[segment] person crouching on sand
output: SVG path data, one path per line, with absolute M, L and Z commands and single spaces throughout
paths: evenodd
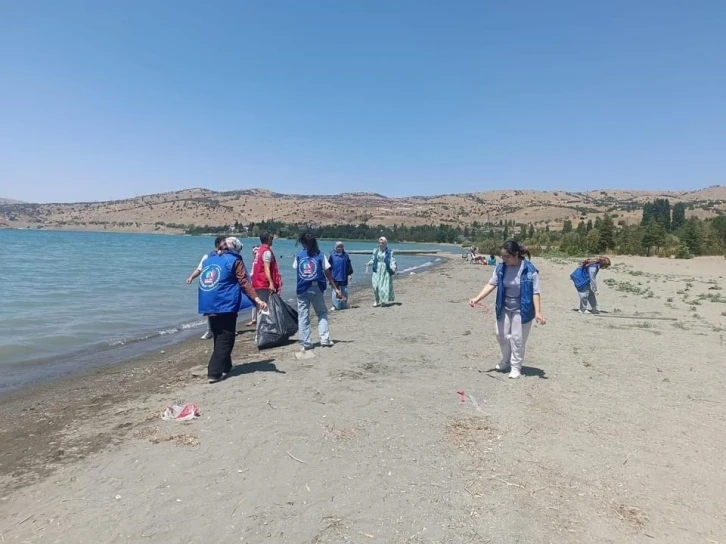
M 267 304 L 258 297 L 249 280 L 244 263 L 239 255 L 243 246 L 236 237 L 226 238 L 226 250 L 221 254 L 210 255 L 206 260 L 199 279 L 198 296 L 198 312 L 209 317 L 214 343 L 214 348 L 208 364 L 208 376 L 210 383 L 216 383 L 225 378 L 232 370 L 232 354 L 236 337 L 236 325 L 243 292 L 263 311 L 267 308 Z
M 606 269 L 610 267 L 611 263 L 609 257 L 601 256 L 596 258 L 586 259 L 570 276 L 579 295 L 579 311 L 581 314 L 588 313 L 596 314 L 600 312 L 597 302 L 597 285 L 596 278 L 600 269 Z M 588 310 L 588 302 L 590 306 L 590 310 Z
M 319 251 L 317 240 L 313 235 L 306 233 L 300 235 L 298 242 L 303 248 L 296 256 L 293 263 L 293 267 L 296 271 L 297 279 L 296 291 L 297 295 L 298 313 L 299 342 L 303 352 L 313 348 L 310 319 L 310 307 L 312 306 L 318 318 L 318 326 L 321 346 L 330 347 L 334 344 L 330 339 L 330 334 L 327 316 L 328 313 L 324 295 L 327 280 L 339 298 L 343 298 L 342 293 L 338 287 L 330 271 L 331 266 L 326 256 Z
M 187 279 L 185 283 L 189 284 L 200 275 L 204 267 L 204 264 L 208 257 L 214 254 L 217 254 L 224 250 L 224 244 L 225 236 L 217 236 L 214 241 L 214 250 L 208 254 L 203 255 L 197 267 Z M 207 323 L 207 329 L 201 338 L 205 340 L 213 338 L 210 321 L 208 318 Z
M 541 312 L 541 298 L 538 271 L 531 262 L 525 259 L 526 251 L 515 241 L 507 241 L 501 248 L 502 263 L 498 265 L 488 283 L 477 296 L 469 301 L 470 306 L 475 306 L 496 289 L 496 334 L 502 354 L 502 359 L 495 369 L 502 372 L 510 370 L 509 377 L 515 379 L 521 377 L 526 343 L 533 320 L 543 325 L 547 322 Z
M 392 279 L 397 270 L 397 265 L 393 253 L 387 244 L 387 238 L 381 237 L 378 242 L 378 246 L 374 251 L 371 260 L 366 263 L 366 269 L 372 265 L 372 283 L 375 299 L 374 307 L 384 306 L 395 301 L 395 296 Z
M 348 292 L 347 288 L 350 276 L 353 274 L 353 267 L 349 255 L 345 251 L 343 242 L 336 242 L 334 251 L 330 253 L 328 259 L 331 265 L 332 275 L 344 298 L 338 298 L 335 292 L 332 293 L 332 305 L 331 310 L 342 310 L 348 308 Z

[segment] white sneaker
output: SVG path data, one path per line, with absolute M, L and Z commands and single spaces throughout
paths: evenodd
M 334 344 L 334 342 L 330 340 L 323 342 L 322 340 L 321 343 L 321 347 L 332 347 Z
M 579 310 L 579 313 L 582 314 L 591 314 L 591 311 L 589 310 Z
M 330 307 L 329 311 L 336 311 L 336 309 L 333 305 L 333 307 Z
M 206 340 L 213 338 L 213 335 L 211 331 L 206 331 L 201 337 L 201 339 Z
M 508 377 L 508 378 L 513 379 L 517 379 L 521 377 L 522 375 L 521 370 L 517 368 L 513 367 L 512 368 Z
M 510 365 L 509 364 L 504 362 L 500 362 L 495 366 L 495 370 L 496 370 L 500 372 L 505 372 L 509 370 L 510 369 Z
M 373 307 L 379 307 L 380 305 L 380 304 L 376 302 L 376 303 L 373 304 Z

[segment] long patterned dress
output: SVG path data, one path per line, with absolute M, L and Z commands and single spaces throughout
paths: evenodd
M 385 262 L 385 252 L 374 250 L 373 255 L 369 263 L 370 265 L 377 259 L 377 271 L 372 274 L 372 284 L 374 292 L 376 304 L 383 304 L 390 303 L 395 301 L 395 297 L 393 285 L 392 276 L 388 273 Z M 393 253 L 391 250 L 390 259 L 390 266 L 393 271 L 396 271 L 397 267 Z M 375 252 L 378 251 L 377 257 Z

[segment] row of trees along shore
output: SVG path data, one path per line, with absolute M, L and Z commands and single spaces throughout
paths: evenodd
M 686 206 L 682 203 L 670 204 L 669 199 L 657 199 L 645 204 L 642 209 L 642 219 L 638 225 L 626 225 L 624 221 L 615 222 L 617 217 L 607 213 L 592 220 L 581 221 L 575 226 L 571 220 L 564 221 L 561 230 L 551 230 L 548 226 L 537 228 L 531 224 L 518 224 L 513 221 L 500 221 L 496 223 L 473 223 L 469 226 L 461 227 L 444 224 L 416 226 L 348 225 L 327 225 L 293 224 L 276 221 L 265 221 L 248 225 L 200 226 L 185 228 L 188 234 L 226 233 L 232 231 L 255 237 L 262 231 L 268 231 L 285 238 L 295 238 L 303 231 L 311 231 L 321 238 L 349 240 L 373 240 L 385 235 L 391 242 L 458 243 L 477 246 L 482 253 L 496 253 L 504 240 L 514 239 L 528 247 L 534 254 L 557 253 L 575 256 L 605 253 L 686 258 L 702 255 L 726 255 L 726 214 L 703 220 L 693 216 L 686 219 Z

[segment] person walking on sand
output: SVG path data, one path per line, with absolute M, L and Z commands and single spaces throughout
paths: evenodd
M 597 301 L 597 285 L 596 278 L 600 269 L 606 269 L 610 267 L 611 263 L 609 257 L 601 256 L 596 258 L 586 259 L 570 276 L 579 295 L 579 313 L 583 314 L 588 313 L 596 314 L 600 312 Z M 590 308 L 588 311 L 588 302 Z
M 503 372 L 510 370 L 509 377 L 515 379 L 521 377 L 526 343 L 533 320 L 543 325 L 547 322 L 541 312 L 541 297 L 538 271 L 531 262 L 525 259 L 526 250 L 515 241 L 506 241 L 501 248 L 502 263 L 498 265 L 488 283 L 477 296 L 469 301 L 470 306 L 475 306 L 496 289 L 496 334 L 502 354 L 502 359 L 496 366 L 496 370 Z
M 348 292 L 347 288 L 350 276 L 353 275 L 353 267 L 349 255 L 345 251 L 343 242 L 340 241 L 335 243 L 335 249 L 328 258 L 331 265 L 332 275 L 344 298 L 338 298 L 335 292 L 332 293 L 332 305 L 331 310 L 342 310 L 348 308 Z
M 299 340 L 302 352 L 313 348 L 310 320 L 310 307 L 312 306 L 318 318 L 318 327 L 321 346 L 328 347 L 333 346 L 330 335 L 324 292 L 326 287 L 326 278 L 339 299 L 344 297 L 337 285 L 330 270 L 331 266 L 326 256 L 320 252 L 316 238 L 308 233 L 302 233 L 297 242 L 302 246 L 302 250 L 298 252 L 293 262 L 293 267 L 296 271 L 297 277 L 296 294 L 297 292 Z
M 372 265 L 372 283 L 375 299 L 373 307 L 384 306 L 395 301 L 395 296 L 392 279 L 397 270 L 397 265 L 392 251 L 388 246 L 386 237 L 380 237 L 378 241 L 378 246 L 374 251 L 371 260 L 366 263 L 366 269 Z
M 214 241 L 214 251 L 207 254 L 203 255 L 197 267 L 187 279 L 185 283 L 190 284 L 202 273 L 205 262 L 209 256 L 223 251 L 225 236 L 217 236 Z M 213 336 L 209 319 L 207 321 L 207 328 L 201 339 L 207 340 L 212 338 Z
M 208 256 L 199 277 L 198 296 L 198 311 L 209 318 L 214 341 L 214 348 L 208 364 L 208 377 L 210 383 L 217 383 L 226 377 L 232 370 L 232 360 L 231 356 L 235 343 L 238 312 L 243 303 L 243 292 L 263 311 L 267 308 L 266 303 L 259 298 L 250 283 L 241 255 L 242 245 L 237 238 L 231 237 L 225 240 L 226 249 L 222 253 Z
M 272 234 L 268 232 L 262 232 L 260 235 L 260 245 L 253 265 L 252 284 L 259 297 L 267 303 L 269 294 L 273 292 L 281 295 L 283 282 L 278 266 L 277 261 L 271 247 L 273 243 L 274 238 Z

